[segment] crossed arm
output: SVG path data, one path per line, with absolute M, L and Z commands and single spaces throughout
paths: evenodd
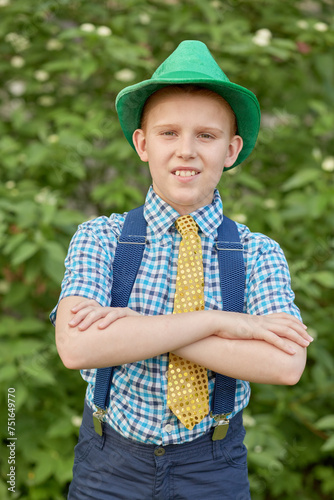
M 63 298 L 58 307 L 56 323 L 56 341 L 59 354 L 65 366 L 71 369 L 83 369 L 119 365 L 153 357 L 168 352 L 172 352 L 217 372 L 236 378 L 252 382 L 289 385 L 297 383 L 304 369 L 306 360 L 306 348 L 313 339 L 307 334 L 305 325 L 292 315 L 282 313 L 260 316 L 220 311 L 204 311 L 172 315 L 150 316 L 142 316 L 128 308 L 102 308 L 96 301 L 74 296 Z

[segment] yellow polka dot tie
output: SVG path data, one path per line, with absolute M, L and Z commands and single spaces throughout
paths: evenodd
M 190 430 L 204 418 L 209 413 L 208 400 L 209 402 L 207 369 L 197 364 L 170 353 L 169 359 L 167 403 L 169 407 L 186 428 Z M 200 310 L 204 310 L 204 281 L 201 240 L 198 234 L 198 227 L 191 215 L 185 215 L 176 220 L 175 224 L 182 237 L 179 249 L 177 275 L 173 314 Z

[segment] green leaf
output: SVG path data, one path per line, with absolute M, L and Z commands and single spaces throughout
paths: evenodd
M 318 271 L 312 275 L 312 279 L 323 286 L 327 288 L 334 288 L 334 272 L 326 271 Z
M 66 254 L 64 247 L 56 241 L 46 241 L 43 248 L 44 249 L 46 253 L 46 258 L 50 261 L 50 265 L 54 263 L 59 263 L 63 264 L 64 260 L 65 260 Z
M 52 475 L 55 464 L 55 460 L 46 453 L 44 452 L 39 460 L 34 470 L 34 483 L 39 484 L 45 481 Z
M 242 172 L 239 177 L 238 180 L 239 183 L 255 191 L 261 192 L 263 190 L 264 186 L 262 182 L 257 178 L 244 172 Z
M 34 356 L 38 353 L 38 350 L 44 347 L 45 343 L 42 340 L 22 338 L 14 341 L 8 342 L 8 346 L 13 356 L 16 358 L 23 356 L 25 357 Z
M 43 357 L 41 364 L 38 357 L 34 360 L 26 360 L 21 363 L 20 367 L 26 380 L 30 380 L 32 384 L 36 384 L 36 386 L 52 385 L 57 383 L 53 373 L 49 370 L 44 367 Z
M 323 430 L 330 429 L 334 429 L 334 414 L 332 415 L 328 415 L 318 420 L 315 425 L 318 429 Z
M 283 184 L 281 188 L 283 192 L 289 191 L 295 189 L 303 187 L 317 180 L 321 174 L 318 170 L 312 169 L 302 169 L 294 175 L 287 181 Z
M 24 232 L 13 235 L 13 236 L 10 237 L 8 241 L 3 250 L 4 255 L 8 255 L 10 254 L 26 240 L 27 236 Z
M 14 251 L 11 260 L 11 262 L 13 266 L 17 266 L 24 262 L 36 254 L 39 248 L 38 244 L 34 242 L 31 242 L 27 241 L 22 244 L 19 248 Z
M 17 368 L 15 365 L 11 364 L 7 364 L 7 365 L 0 367 L 0 382 L 9 381 L 14 381 L 17 375 Z
M 330 436 L 322 447 L 321 446 L 322 451 L 327 452 L 332 452 L 334 449 L 334 435 L 333 435 L 331 436 Z
M 73 425 L 71 422 L 70 417 L 60 419 L 51 426 L 47 433 L 48 438 L 53 438 L 66 437 L 70 435 L 73 431 Z

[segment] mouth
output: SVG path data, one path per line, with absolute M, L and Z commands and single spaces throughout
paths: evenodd
M 171 173 L 174 175 L 180 177 L 192 177 L 197 175 L 201 172 L 195 170 L 185 169 L 176 169 Z

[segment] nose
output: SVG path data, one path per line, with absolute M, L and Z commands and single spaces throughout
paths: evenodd
M 183 135 L 178 138 L 176 153 L 177 157 L 185 159 L 191 159 L 196 157 L 196 151 L 195 142 L 192 137 L 191 137 L 187 135 Z

